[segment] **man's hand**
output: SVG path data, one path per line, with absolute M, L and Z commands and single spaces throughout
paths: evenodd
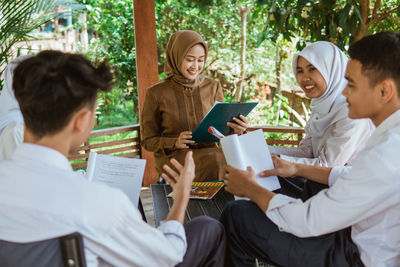
M 189 148 L 187 144 L 193 144 L 196 142 L 192 140 L 189 140 L 192 138 L 191 133 L 190 131 L 184 131 L 182 132 L 181 132 L 177 139 L 175 144 L 175 148 L 182 149 L 184 149 Z
M 250 197 L 251 188 L 254 186 L 258 186 L 255 174 L 251 167 L 247 167 L 246 171 L 235 168 L 228 165 L 225 169 L 226 172 L 224 181 L 225 185 L 225 190 L 237 196 L 246 197 Z
M 166 165 L 163 166 L 163 169 L 167 172 L 161 174 L 162 178 L 163 178 L 169 183 L 173 190 L 173 200 L 177 199 L 181 200 L 189 196 L 191 189 L 192 182 L 195 176 L 195 166 L 192 155 L 192 151 L 188 151 L 185 158 L 185 163 L 183 167 L 176 159 L 171 159 L 171 164 L 175 167 L 178 172 L 174 171 L 173 169 Z
M 235 117 L 233 117 L 233 119 L 235 122 L 236 123 L 231 122 L 227 122 L 227 126 L 233 129 L 233 133 L 236 134 L 240 135 L 244 133 L 246 133 L 245 132 L 249 126 L 249 123 L 247 119 L 243 115 L 239 115 L 239 118 Z
M 247 167 L 247 170 L 245 171 L 231 167 L 232 166 L 227 166 L 225 170 L 226 170 L 225 183 L 225 190 L 237 196 L 250 198 L 264 213 L 268 208 L 269 203 L 275 194 L 267 189 L 259 185 L 256 178 L 254 171 L 251 167 Z
M 260 177 L 263 177 L 274 176 L 274 175 L 282 177 L 295 177 L 297 173 L 297 165 L 288 161 L 282 159 L 276 156 L 271 156 L 274 165 L 274 169 L 268 170 L 266 170 L 260 173 Z

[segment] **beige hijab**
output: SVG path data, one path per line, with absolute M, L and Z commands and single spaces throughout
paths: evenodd
M 166 53 L 166 60 L 164 66 L 164 70 L 167 76 L 167 79 L 172 79 L 176 82 L 186 87 L 192 88 L 197 87 L 202 83 L 204 79 L 204 75 L 198 75 L 195 80 L 191 80 L 187 79 L 182 75 L 181 68 L 183 60 L 187 53 L 190 48 L 197 44 L 201 44 L 205 49 L 205 61 L 207 58 L 208 48 L 202 37 L 197 33 L 193 31 L 187 30 L 176 32 L 171 36 L 167 46 Z

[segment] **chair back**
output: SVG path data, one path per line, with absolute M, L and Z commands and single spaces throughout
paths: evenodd
M 5 267 L 29 267 L 33 266 L 50 267 L 86 267 L 86 261 L 84 253 L 84 249 L 82 236 L 78 233 L 73 233 L 71 234 L 51 239 L 27 243 L 19 243 L 0 240 L 0 266 Z

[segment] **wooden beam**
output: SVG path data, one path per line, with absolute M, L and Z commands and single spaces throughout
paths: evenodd
M 140 117 L 147 89 L 158 82 L 158 70 L 157 47 L 155 15 L 155 0 L 133 0 L 134 10 L 135 39 L 136 53 L 136 60 L 137 80 L 139 103 L 139 119 Z M 144 187 L 154 183 L 158 180 L 158 175 L 155 168 L 153 153 L 146 151 L 142 148 L 142 158 L 146 159 L 146 167 L 143 182 Z

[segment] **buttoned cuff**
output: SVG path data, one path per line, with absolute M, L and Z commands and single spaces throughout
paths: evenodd
M 176 137 L 164 137 L 163 140 L 163 149 L 166 149 L 171 150 L 175 148 L 175 144 L 177 139 Z
M 167 221 L 162 221 L 157 229 L 160 230 L 169 241 L 172 246 L 174 246 L 179 255 L 183 258 L 187 248 L 187 243 L 185 230 L 182 224 L 179 222 L 175 220 L 169 220 Z
M 336 166 L 332 168 L 330 174 L 329 173 L 329 178 L 328 183 L 330 187 L 338 180 L 338 178 L 343 176 L 347 174 L 351 169 L 351 167 L 349 166 Z
M 176 233 L 177 235 L 181 235 L 185 236 L 185 231 L 183 226 L 180 222 L 173 220 L 170 220 L 166 221 L 161 221 L 160 226 L 156 229 L 158 229 L 164 233 Z

